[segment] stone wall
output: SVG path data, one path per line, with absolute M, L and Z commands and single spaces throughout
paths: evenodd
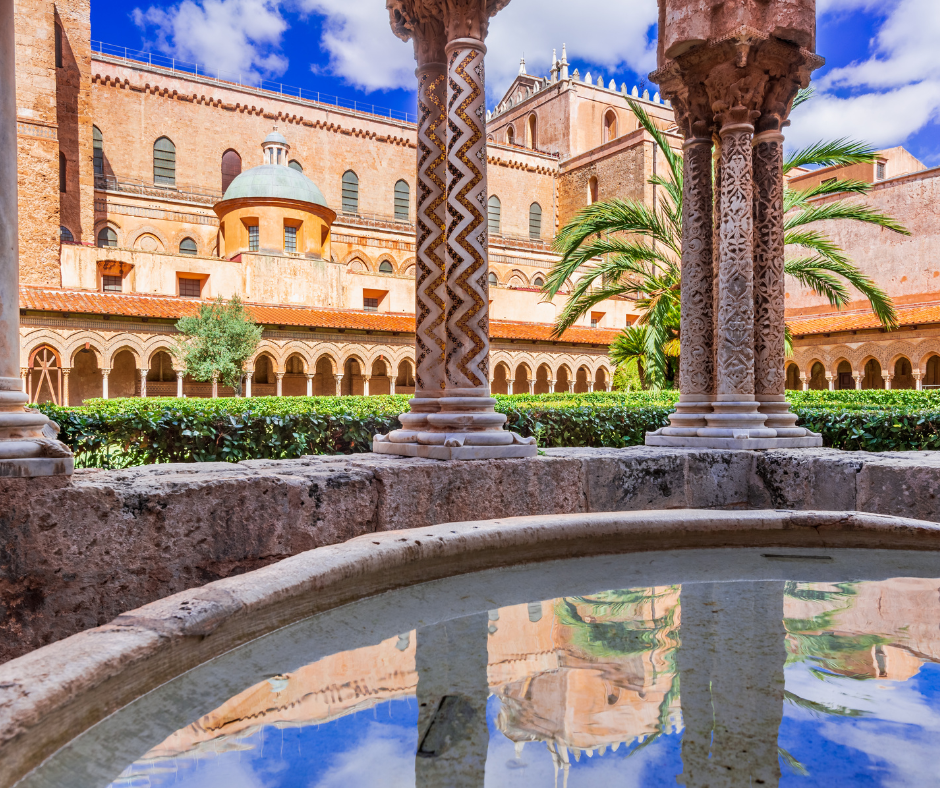
M 57 124 L 54 5 L 50 0 L 17 0 L 15 4 L 18 170 L 20 281 L 25 284 L 59 285 L 59 148 Z
M 290 555 L 369 533 L 478 518 L 679 508 L 856 510 L 939 521 L 940 453 L 873 454 L 807 450 L 755 452 L 672 450 L 637 447 L 629 449 L 556 449 L 530 460 L 444 463 L 363 455 L 347 457 L 311 457 L 298 460 L 151 466 L 120 471 L 78 471 L 72 479 L 0 480 L 0 659 L 7 659 L 68 635 L 107 622 L 120 613 L 172 593 L 269 564 Z
M 875 183 L 870 194 L 862 198 L 845 197 L 848 202 L 863 202 L 897 220 L 911 232 L 911 236 L 904 236 L 876 226 L 850 221 L 831 221 L 813 224 L 813 229 L 826 235 L 837 245 L 847 251 L 853 263 L 869 276 L 893 298 L 896 305 L 923 303 L 940 299 L 940 264 L 936 252 L 940 242 L 940 224 L 937 220 L 937 205 L 940 200 L 940 168 L 934 168 Z M 792 279 L 787 278 L 787 316 L 832 313 L 832 308 L 826 299 L 811 292 Z M 860 300 L 857 291 L 851 290 L 852 301 L 846 309 L 869 309 L 867 301 Z M 840 198 L 832 197 L 819 202 L 831 202 Z

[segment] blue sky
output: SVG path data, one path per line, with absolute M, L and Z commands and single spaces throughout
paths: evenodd
M 391 35 L 383 0 L 151 0 L 136 6 L 114 0 L 92 0 L 92 38 L 98 41 L 167 55 L 234 75 L 249 75 L 414 113 L 412 46 Z M 879 147 L 904 145 L 928 165 L 940 166 L 940 2 L 936 0 L 819 0 L 818 51 L 828 62 L 814 77 L 818 96 L 795 113 L 787 136 L 791 144 L 802 145 L 820 139 L 846 136 L 863 139 Z M 566 43 L 571 67 L 633 86 L 655 67 L 656 0 L 515 0 L 491 22 L 487 59 L 489 106 L 493 107 L 518 70 L 520 55 L 525 54 L 529 73 L 547 74 L 553 51 Z

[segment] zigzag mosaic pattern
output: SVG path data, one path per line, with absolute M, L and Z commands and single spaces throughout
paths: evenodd
M 435 74 L 425 71 L 420 74 L 418 97 L 419 122 L 418 127 L 416 299 L 416 379 L 418 391 L 443 390 L 445 386 L 444 363 L 446 352 L 444 329 L 446 314 L 444 298 L 445 282 L 445 210 L 446 196 L 444 179 L 446 154 L 445 125 L 446 80 L 444 73 Z
M 480 388 L 488 385 L 489 373 L 487 228 L 485 211 L 487 200 L 484 91 L 485 81 L 483 51 L 466 45 L 451 52 L 448 69 L 448 120 L 447 164 L 448 174 L 447 209 L 449 220 L 447 258 L 447 295 L 448 301 L 446 325 L 447 352 L 445 362 L 447 385 L 454 388 Z

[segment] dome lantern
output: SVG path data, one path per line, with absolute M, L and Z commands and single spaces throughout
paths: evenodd
M 262 147 L 265 165 L 278 165 L 287 166 L 290 146 L 285 137 L 278 132 L 276 126 L 274 129 L 262 142 Z

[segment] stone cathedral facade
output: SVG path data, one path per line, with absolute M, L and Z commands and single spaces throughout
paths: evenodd
M 254 395 L 413 393 L 415 388 L 416 120 L 361 106 L 335 106 L 306 91 L 261 90 L 92 42 L 88 0 L 16 0 L 17 115 L 20 213 L 21 369 L 30 400 L 76 404 L 97 396 L 211 396 L 212 384 L 191 381 L 175 368 L 171 353 L 175 320 L 195 311 L 200 300 L 239 295 L 264 329 L 264 338 L 250 366 L 248 382 Z M 573 68 L 563 52 L 547 76 L 520 74 L 487 118 L 490 387 L 495 393 L 605 390 L 614 373 L 606 347 L 637 315 L 630 301 L 609 299 L 558 339 L 551 326 L 566 294 L 548 302 L 539 290 L 556 256 L 550 247 L 556 230 L 592 201 L 614 197 L 654 202 L 661 198 L 647 181 L 665 162 L 626 104 L 632 94 L 669 133 L 676 131 L 672 108 L 655 95 Z M 873 200 L 912 227 L 913 239 L 839 237 L 860 264 L 900 299 L 903 329 L 890 335 L 880 333 L 861 303 L 837 317 L 819 298 L 787 282 L 787 312 L 797 351 L 787 366 L 787 387 L 940 385 L 940 283 L 928 250 L 938 242 L 937 215 L 923 209 L 924 196 L 937 195 L 940 178 L 904 152 L 895 149 L 869 175 L 879 182 Z

